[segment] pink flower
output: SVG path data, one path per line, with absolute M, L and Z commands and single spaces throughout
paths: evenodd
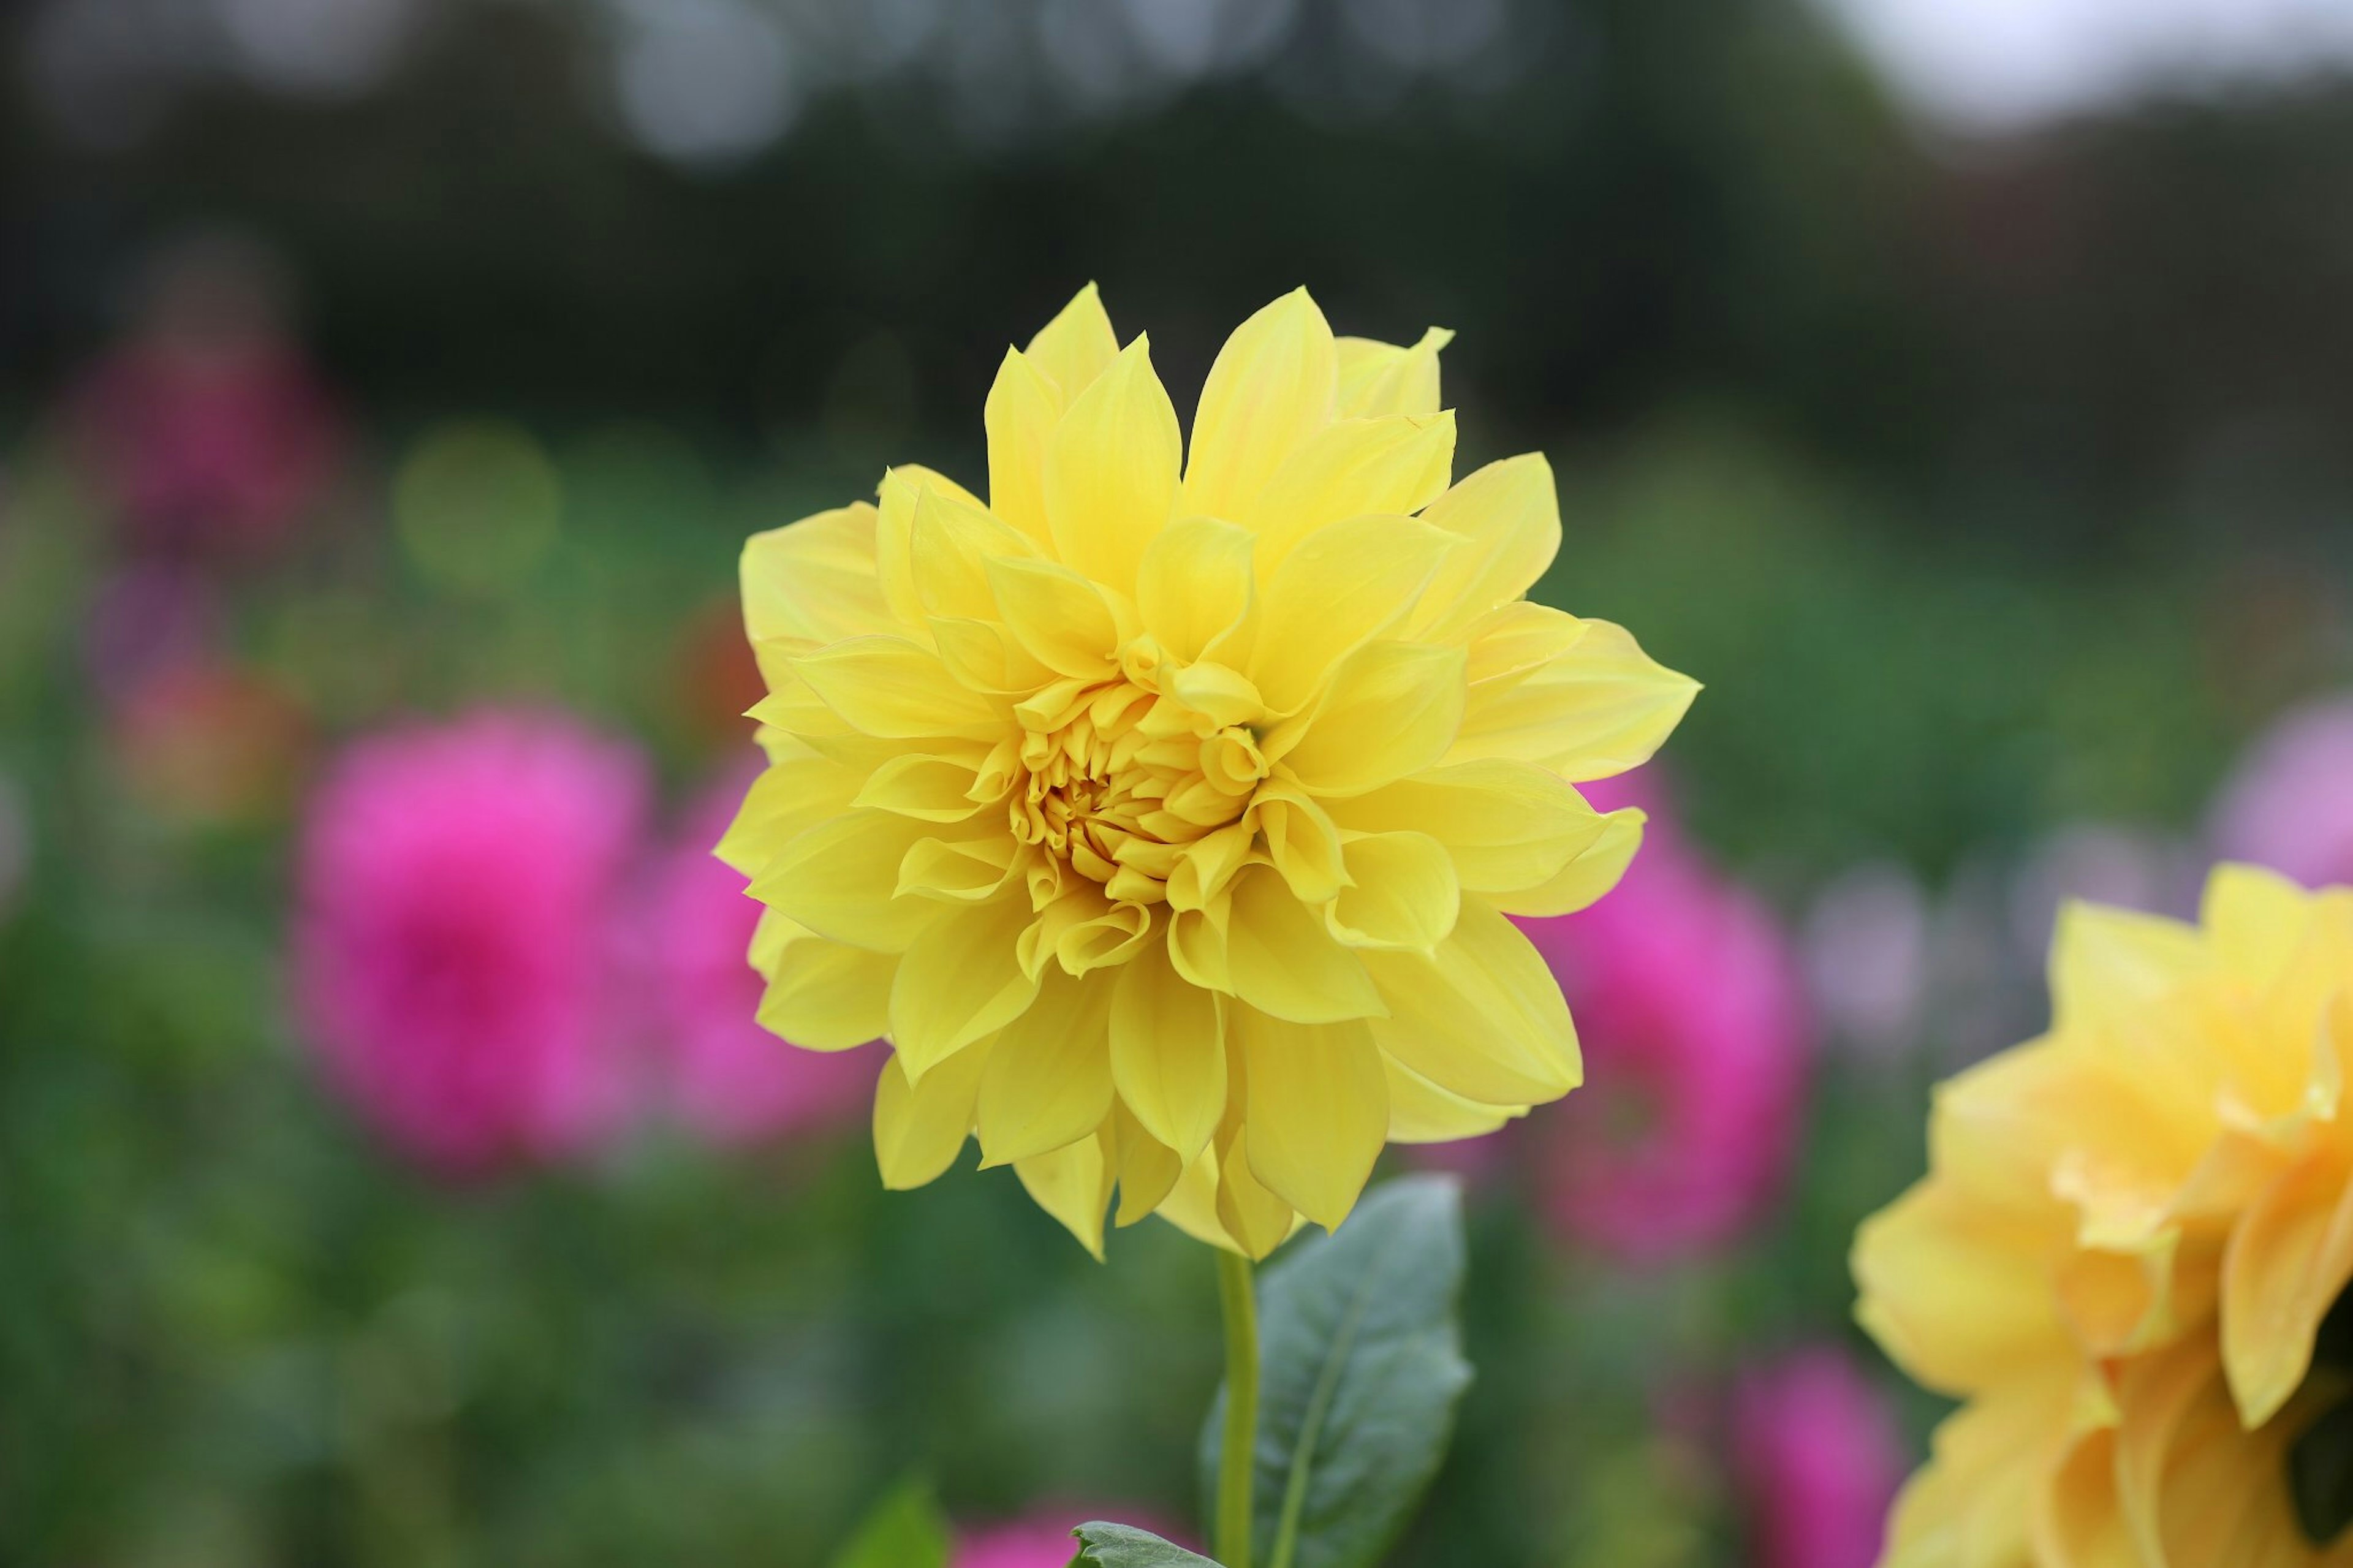
M 2308 703 L 2284 715 L 2248 752 L 2226 785 L 2215 814 L 2214 836 L 2222 857 L 2267 866 L 2308 887 L 2353 882 L 2353 696 Z
M 1630 1263 L 1656 1263 L 1727 1243 L 1752 1223 L 1774 1198 L 1796 1148 L 1810 1039 L 1798 962 L 1780 924 L 1757 899 L 1709 871 L 1654 806 L 1647 840 L 1622 884 L 1594 907 L 1573 915 L 1520 921 L 1560 979 L 1578 1026 L 1588 1083 L 1546 1119 L 1546 1143 L 1540 1158 L 1549 1210 L 1567 1233 Z M 1603 792 L 1614 805 L 1632 797 L 1623 791 Z
M 1747 1519 L 1753 1568 L 1871 1568 L 1882 1549 L 1885 1517 L 1909 1462 L 1894 1415 L 1882 1391 L 1839 1349 L 1816 1345 L 1754 1369 L 1741 1379 L 1733 1394 L 1731 1443 L 1734 1478 Z
M 443 725 L 396 730 L 354 742 L 334 764 L 312 800 L 301 847 L 294 961 L 297 1004 L 330 1079 L 386 1142 L 440 1174 L 460 1177 L 581 1152 L 617 1127 L 628 1100 L 614 942 L 617 896 L 637 845 L 646 802 L 645 769 L 638 753 L 557 715 L 486 711 Z
M 1154 1531 L 1173 1543 L 1183 1544 L 1182 1536 L 1132 1510 L 1071 1508 L 1038 1510 L 1023 1520 L 960 1532 L 951 1560 L 951 1568 L 1067 1568 L 1078 1548 L 1071 1532 L 1081 1523 L 1109 1519 Z
M 711 854 L 743 797 L 743 779 L 730 779 L 689 815 L 688 830 L 658 866 L 649 908 L 652 917 L 649 944 L 656 1055 L 672 1102 L 688 1124 L 716 1143 L 739 1144 L 861 1117 L 881 1066 L 872 1050 L 821 1054 L 790 1047 L 754 1021 L 764 985 L 746 956 L 762 906 L 743 892 L 744 879 Z

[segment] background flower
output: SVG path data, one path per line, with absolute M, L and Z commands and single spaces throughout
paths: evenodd
M 2211 831 L 2218 851 L 2228 858 L 2269 867 L 2308 887 L 2353 882 L 2353 700 L 2339 697 L 2295 708 L 2274 722 L 2234 770 L 2216 806 Z
M 634 752 L 554 713 L 482 711 L 448 724 L 396 729 L 355 742 L 336 760 L 311 803 L 301 845 L 294 956 L 296 994 L 307 1034 L 333 1083 L 371 1127 L 400 1151 L 444 1175 L 472 1176 L 514 1161 L 552 1159 L 579 1152 L 615 1129 L 628 1107 L 621 997 L 615 991 L 617 895 L 641 831 L 647 795 L 643 765 Z
M 1556 1223 L 1580 1240 L 1630 1261 L 1657 1263 L 1728 1243 L 1768 1208 L 1780 1190 L 1799 1134 L 1810 1032 L 1795 952 L 1778 921 L 1757 899 L 1712 872 L 1654 804 L 1646 847 L 1619 888 L 1590 910 L 1522 923 L 1568 994 L 1588 1066 L 1588 1086 L 1546 1129 L 1542 1141 L 1545 1200 Z M 1622 785 L 1613 800 L 1636 795 Z
M 1816 1344 L 1782 1354 L 1746 1369 L 1734 1387 L 1731 1408 L 1731 1447 L 1734 1479 L 1741 1502 L 1753 1568 L 1870 1568 L 1880 1557 L 1887 1513 L 1907 1466 L 1907 1448 L 1887 1394 L 1841 1349 Z

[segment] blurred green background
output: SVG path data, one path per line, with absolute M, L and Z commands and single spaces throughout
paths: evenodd
M 0 18 L 0 1562 L 101 1566 L 818 1563 L 870 1499 L 912 1470 L 973 1521 L 1060 1499 L 1190 1521 L 1194 1430 L 1218 1375 L 1208 1259 L 1163 1226 L 1121 1233 L 1098 1268 L 998 1173 L 883 1195 L 857 1125 L 725 1152 L 659 1127 L 577 1165 L 456 1188 L 407 1170 L 321 1089 L 284 998 L 289 861 L 306 784 L 341 740 L 394 717 L 505 699 L 559 703 L 649 746 L 681 801 L 737 758 L 747 675 L 728 608 L 742 536 L 869 491 L 887 461 L 982 479 L 980 405 L 997 358 L 1092 278 L 1124 333 L 1146 330 L 1181 410 L 1229 325 L 1303 281 L 1340 331 L 1406 341 L 1438 322 L 1469 467 L 1534 447 L 1559 469 L 1567 538 L 1539 597 L 1620 622 L 1708 687 L 1664 763 L 1694 837 L 1786 918 L 1820 1027 L 1800 1162 L 1784 1201 L 1740 1242 L 1669 1268 L 1631 1272 L 1550 1234 L 1512 1160 L 1474 1184 L 1469 1396 L 1460 1441 L 1401 1562 L 1641 1567 L 1754 1561 L 1728 1472 L 1672 1410 L 1756 1353 L 1848 1332 L 1845 1238 L 1917 1172 L 1927 1081 L 2040 1026 L 2037 952 L 2062 892 L 2182 908 L 2209 850 L 2208 808 L 2242 749 L 2281 709 L 2353 678 L 2353 48 L 1962 116 L 1797 0 L 31 0 Z M 94 379 L 207 266 L 309 369 L 334 454 L 267 542 L 206 554 L 128 525 Z M 125 695 L 95 616 L 157 558 L 201 582 L 205 683 Z

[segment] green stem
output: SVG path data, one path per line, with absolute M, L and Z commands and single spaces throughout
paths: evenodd
M 1218 1252 L 1219 1287 L 1225 1332 L 1227 1368 L 1227 1392 L 1216 1509 L 1215 1552 L 1223 1568 L 1251 1568 L 1254 1467 L 1260 1373 L 1259 1348 L 1251 1266 L 1245 1258 L 1220 1248 Z

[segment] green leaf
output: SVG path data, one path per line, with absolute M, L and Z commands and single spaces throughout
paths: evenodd
M 897 1486 L 868 1513 L 851 1538 L 833 1560 L 832 1568 L 947 1568 L 951 1534 L 926 1485 L 911 1479 Z
M 1394 1542 L 1443 1458 L 1458 1399 L 1472 1377 L 1461 1347 L 1457 1310 L 1465 1265 L 1459 1186 L 1451 1177 L 1422 1175 L 1392 1180 L 1367 1194 L 1336 1234 L 1303 1239 L 1261 1276 L 1261 1404 L 1255 1451 L 1253 1560 L 1271 1568 L 1370 1568 Z M 1222 1389 L 1203 1430 L 1204 1482 L 1214 1494 L 1225 1395 Z
M 2353 1522 L 2353 1399 L 2333 1406 L 2295 1440 L 2288 1452 L 2288 1481 L 2297 1520 L 2308 1542 L 2318 1548 L 2331 1547 Z
M 1158 1537 L 1135 1528 L 1105 1522 L 1082 1524 L 1074 1532 L 1082 1544 L 1076 1562 L 1108 1568 L 1219 1568 L 1213 1561 L 1174 1545 Z

